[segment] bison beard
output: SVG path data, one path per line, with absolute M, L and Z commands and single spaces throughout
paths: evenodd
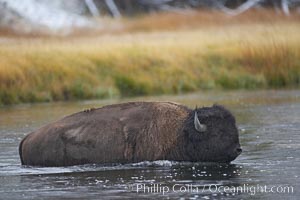
M 185 106 L 174 103 L 166 102 L 130 102 L 132 103 L 117 104 L 89 110 L 77 113 L 66 117 L 56 122 L 47 125 L 27 135 L 21 142 L 19 148 L 20 158 L 23 165 L 46 166 L 66 166 L 93 163 L 127 163 L 145 161 L 166 160 L 201 162 L 229 162 L 235 159 L 241 152 L 235 120 L 232 114 L 222 106 L 216 105 L 210 107 L 198 108 L 191 110 Z

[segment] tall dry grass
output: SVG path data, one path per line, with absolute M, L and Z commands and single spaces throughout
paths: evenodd
M 202 23 L 190 22 L 197 19 L 191 19 L 184 15 L 167 14 L 147 17 L 125 22 L 125 27 L 122 32 L 95 34 L 88 37 L 83 35 L 69 38 L 50 37 L 2 38 L 0 44 L 0 104 L 7 104 L 23 102 L 31 102 L 99 98 L 110 98 L 120 96 L 129 96 L 187 92 L 202 89 L 250 89 L 282 87 L 300 87 L 300 27 L 297 17 L 281 18 L 276 21 L 270 20 L 272 15 L 276 18 L 278 16 L 267 12 L 260 15 L 268 15 L 259 21 L 257 15 L 247 14 L 239 19 L 234 18 L 234 23 L 215 17 L 220 14 L 210 13 L 198 14 Z M 212 17 L 211 21 L 204 23 L 210 16 Z M 160 20 L 155 22 L 158 16 Z M 181 26 L 187 23 L 186 27 Z

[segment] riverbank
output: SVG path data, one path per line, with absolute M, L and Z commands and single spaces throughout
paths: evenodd
M 221 89 L 250 89 L 273 88 L 300 88 L 300 31 L 299 20 L 266 21 L 251 23 L 236 22 L 232 24 L 200 25 L 193 28 L 168 29 L 145 31 L 147 28 L 122 33 L 94 35 L 88 37 L 52 38 L 43 37 L 9 38 L 1 39 L 0 46 L 0 104 L 13 104 L 23 102 L 43 102 L 50 101 L 117 97 L 164 94 L 175 94 L 200 90 Z M 137 25 L 130 25 L 131 29 L 135 29 Z

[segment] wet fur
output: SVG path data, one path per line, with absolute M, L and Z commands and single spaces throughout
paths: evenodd
M 56 122 L 47 125 L 29 134 L 20 144 L 19 151 L 22 164 L 27 165 L 50 166 L 63 166 L 93 163 L 125 163 L 138 162 L 146 160 L 152 161 L 165 159 L 183 161 L 199 161 L 199 157 L 206 161 L 208 156 L 213 156 L 214 151 L 207 155 L 197 143 L 201 140 L 205 140 L 206 136 L 198 133 L 195 129 L 193 123 L 194 110 L 189 109 L 185 106 L 174 103 L 166 102 L 130 102 L 132 103 L 117 104 L 81 112 L 68 116 Z M 209 124 L 212 118 L 228 118 L 229 122 L 235 124 L 234 118 L 229 111 L 222 107 L 216 105 L 212 107 L 197 109 L 200 121 Z

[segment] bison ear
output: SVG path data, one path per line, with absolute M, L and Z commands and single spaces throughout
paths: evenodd
M 207 128 L 205 124 L 201 124 L 198 118 L 197 111 L 195 110 L 194 120 L 194 124 L 195 128 L 198 132 L 205 132 Z

